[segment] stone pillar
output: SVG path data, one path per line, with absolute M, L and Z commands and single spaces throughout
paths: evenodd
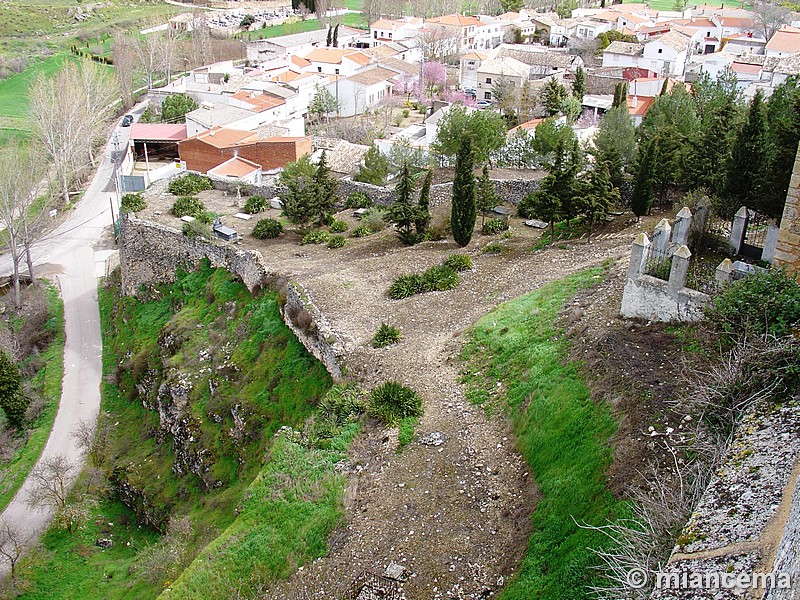
M 656 226 L 654 230 L 652 244 L 655 251 L 661 254 L 665 254 L 668 252 L 671 233 L 671 227 L 669 221 L 666 219 L 662 219 Z
M 800 148 L 796 159 L 784 209 L 777 241 L 772 262 L 774 265 L 785 269 L 787 273 L 800 281 Z
M 685 245 L 681 245 L 673 255 L 668 285 L 668 291 L 674 298 L 681 289 L 685 287 L 691 255 L 689 248 Z
M 727 283 L 732 281 L 733 265 L 730 259 L 726 258 L 717 266 L 715 273 L 715 281 L 720 284 Z
M 627 275 L 627 280 L 637 280 L 644 270 L 649 250 L 651 244 L 646 234 L 644 232 L 639 233 L 632 245 L 631 254 Z
M 734 217 L 729 244 L 729 250 L 731 255 L 735 256 L 739 254 L 743 243 L 746 229 L 747 219 L 747 208 L 743 205 L 736 213 Z
M 677 247 L 689 244 L 689 237 L 692 221 L 692 213 L 688 207 L 683 207 L 677 214 L 674 224 L 671 241 L 673 246 Z
M 761 259 L 765 262 L 772 263 L 776 248 L 780 231 L 778 226 L 771 223 L 769 225 L 765 240 Z

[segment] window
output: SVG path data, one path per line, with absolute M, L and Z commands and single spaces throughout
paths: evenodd
M 492 82 L 491 78 L 487 77 L 486 80 L 486 84 L 491 84 Z
M 487 100 L 491 100 L 491 92 L 488 92 L 488 91 L 484 93 L 484 99 Z
M 374 31 L 373 33 L 374 39 L 377 39 L 378 37 L 378 31 Z
M 335 69 L 335 74 L 339 75 L 338 74 L 340 73 L 340 69 L 338 68 Z
M 322 68 L 320 67 L 316 67 L 318 68 L 318 72 L 322 73 L 320 72 L 322 72 Z
M 663 51 L 663 49 L 659 48 L 658 51 L 658 52 L 660 55 Z

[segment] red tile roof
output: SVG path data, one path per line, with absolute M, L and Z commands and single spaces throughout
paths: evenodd
M 185 124 L 162 124 L 140 123 L 134 123 L 131 127 L 130 137 L 134 140 L 171 141 L 179 141 L 187 138 L 187 128 Z
M 227 161 L 208 171 L 210 173 L 221 176 L 228 177 L 235 177 L 240 178 L 248 175 L 261 168 L 261 166 L 251 161 L 239 157 L 235 157 Z

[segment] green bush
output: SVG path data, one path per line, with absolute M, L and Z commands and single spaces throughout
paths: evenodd
M 172 180 L 168 186 L 168 192 L 177 196 L 190 196 L 205 190 L 214 189 L 210 178 L 203 176 L 190 173 Z
M 0 405 L 9 423 L 18 428 L 23 426 L 25 419 L 25 414 L 29 404 L 29 400 L 25 395 L 22 386 L 22 379 L 19 370 L 6 352 L 0 350 Z
M 257 222 L 251 235 L 257 239 L 273 239 L 278 237 L 283 231 L 283 226 L 281 222 L 275 219 L 270 218 L 266 219 L 262 219 Z
M 482 254 L 501 254 L 503 249 L 502 245 L 497 242 L 491 242 L 484 247 L 481 251 Z
M 207 225 L 211 225 L 218 216 L 216 213 L 207 211 L 201 211 L 195 215 L 196 220 L 200 223 Z
M 394 280 L 389 289 L 388 294 L 391 299 L 402 299 L 424 292 L 423 276 L 419 274 L 407 274 L 401 275 Z
M 269 200 L 262 195 L 257 195 L 257 194 L 249 197 L 246 201 L 244 207 L 244 212 L 250 214 L 255 214 L 266 211 L 269 207 Z
M 137 193 L 129 193 L 122 196 L 120 207 L 121 212 L 126 213 L 143 211 L 146 207 L 146 203 L 142 195 Z
M 205 211 L 205 207 L 199 199 L 195 197 L 179 197 L 174 203 L 171 210 L 172 214 L 179 218 L 186 216 L 191 216 L 197 218 L 199 214 Z
M 443 263 L 445 267 L 448 267 L 454 271 L 459 272 L 470 270 L 473 268 L 473 263 L 471 257 L 459 254 L 454 254 L 447 257 Z
M 486 220 L 482 227 L 482 233 L 485 235 L 493 235 L 507 230 L 509 226 L 506 220 L 499 218 L 493 218 Z
M 375 388 L 372 392 L 368 410 L 369 414 L 375 417 L 385 424 L 391 426 L 398 424 L 401 420 L 407 417 L 419 417 L 423 414 L 422 400 L 416 392 L 396 381 L 388 381 Z
M 710 322 L 722 333 L 732 338 L 741 338 L 746 335 L 762 335 L 766 333 L 779 337 L 796 333 L 800 327 L 800 284 L 781 271 L 774 269 L 760 271 L 727 285 L 713 300 L 706 310 L 706 315 Z
M 364 215 L 361 220 L 361 225 L 366 226 L 373 234 L 381 231 L 387 227 L 387 224 L 382 210 L 375 208 L 373 208 Z
M 327 246 L 329 249 L 333 249 L 340 248 L 346 245 L 347 240 L 344 236 L 340 235 L 335 235 L 330 237 Z
M 402 337 L 402 333 L 397 327 L 382 323 L 375 335 L 372 341 L 372 346 L 375 348 L 382 348 L 397 343 Z
M 451 290 L 456 288 L 460 282 L 460 278 L 457 272 L 447 266 L 442 265 L 432 267 L 423 273 L 423 291 L 426 292 Z
M 316 244 L 321 244 L 329 242 L 331 238 L 331 236 L 329 232 L 322 230 L 312 230 L 303 236 L 301 241 L 301 245 Z
M 352 231 L 351 236 L 355 238 L 365 237 L 371 234 L 372 232 L 366 225 L 360 225 Z
M 183 235 L 191 239 L 198 238 L 204 238 L 208 240 L 212 240 L 212 233 L 211 229 L 208 225 L 196 220 L 182 225 L 182 231 Z
M 339 426 L 355 420 L 366 410 L 367 393 L 352 382 L 344 385 L 335 385 L 327 392 L 318 405 L 318 415 L 328 419 L 333 419 Z
M 330 227 L 330 231 L 333 233 L 340 233 L 345 232 L 349 229 L 349 225 L 344 221 L 338 220 L 334 220 Z
M 351 193 L 347 198 L 345 202 L 345 208 L 350 209 L 356 209 L 369 208 L 372 206 L 372 202 L 365 192 L 357 191 Z

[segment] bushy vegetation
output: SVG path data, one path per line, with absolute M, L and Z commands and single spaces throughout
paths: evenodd
M 177 196 L 189 196 L 194 195 L 202 191 L 214 189 L 210 178 L 192 173 L 188 173 L 171 181 L 168 185 L 168 192 Z
M 442 291 L 455 289 L 461 281 L 457 272 L 448 266 L 436 265 L 419 274 L 408 274 L 397 277 L 391 285 L 388 292 L 389 297 L 393 299 L 402 299 L 417 294 L 435 291 Z
M 186 223 L 183 223 L 181 230 L 183 235 L 190 239 L 201 238 L 208 240 L 212 239 L 212 235 L 211 227 L 207 224 L 199 220 Z
M 330 233 L 324 230 L 312 230 L 304 235 L 301 240 L 301 245 L 316 244 L 322 244 L 330 242 L 331 237 Z
M 347 240 L 344 236 L 340 235 L 332 235 L 329 240 L 327 246 L 330 249 L 335 249 L 340 248 L 346 245 Z
M 358 238 L 365 237 L 372 234 L 372 231 L 365 225 L 358 225 L 351 233 L 351 237 Z
M 174 203 L 171 209 L 172 214 L 177 217 L 190 216 L 197 218 L 206 210 L 205 206 L 197 197 L 191 196 L 187 196 L 183 197 L 179 197 Z
M 350 209 L 360 209 L 369 208 L 372 206 L 372 202 L 365 192 L 357 191 L 352 193 L 345 199 L 345 208 Z
M 0 406 L 6 418 L 14 427 L 21 428 L 24 423 L 26 411 L 30 400 L 24 393 L 22 386 L 22 378 L 17 367 L 6 352 L 0 350 Z
M 471 257 L 461 254 L 452 254 L 446 258 L 443 264 L 444 266 L 457 272 L 461 272 L 473 269 L 473 262 Z
M 257 239 L 272 239 L 276 238 L 283 233 L 283 226 L 281 222 L 275 219 L 270 218 L 268 219 L 262 219 L 257 222 L 253 230 L 252 235 Z
M 387 426 L 397 426 L 402 419 L 409 417 L 420 417 L 423 413 L 422 400 L 416 392 L 396 381 L 387 381 L 374 389 L 371 394 L 368 409 L 368 413 L 378 419 Z
M 339 220 L 334 220 L 330 227 L 330 231 L 333 233 L 340 233 L 345 232 L 349 229 L 349 225 L 345 221 Z
M 492 218 L 485 221 L 482 226 L 482 233 L 485 235 L 494 235 L 510 229 L 507 221 L 501 218 Z
M 594 597 L 588 587 L 598 582 L 593 567 L 598 558 L 589 549 L 607 547 L 607 538 L 600 532 L 587 529 L 580 525 L 601 525 L 627 515 L 625 504 L 616 500 L 606 485 L 606 471 L 611 463 L 613 454 L 610 442 L 617 426 L 608 407 L 594 402 L 575 364 L 568 359 L 569 341 L 554 324 L 565 303 L 578 291 L 596 283 L 604 272 L 596 267 L 549 284 L 536 291 L 501 305 L 474 325 L 462 356 L 466 363 L 463 378 L 471 402 L 504 411 L 511 419 L 521 452 L 531 466 L 536 484 L 542 495 L 532 516 L 533 528 L 526 555 L 517 574 L 504 589 L 503 598 L 514 600 L 536 598 L 584 600 Z M 503 391 L 498 391 L 497 381 L 503 381 Z
M 248 197 L 244 206 L 244 212 L 250 214 L 256 214 L 268 210 L 270 205 L 268 199 L 262 195 L 255 194 Z
M 372 233 L 376 233 L 381 231 L 386 228 L 387 225 L 384 211 L 377 208 L 372 208 L 361 218 L 360 225 L 365 227 Z
M 135 193 L 129 193 L 121 197 L 120 210 L 125 213 L 134 212 L 138 212 L 146 209 L 146 202 L 141 194 Z
M 402 334 L 399 328 L 385 323 L 382 323 L 372 340 L 372 346 L 375 348 L 383 348 L 396 343 L 402 338 Z
M 483 247 L 481 251 L 482 254 L 502 254 L 503 246 L 498 242 L 491 242 Z
M 800 328 L 800 284 L 778 269 L 760 270 L 745 278 L 735 281 L 724 287 L 720 293 L 716 295 L 706 311 L 709 321 L 729 339 L 736 340 L 753 335 L 760 336 L 766 334 L 781 337 L 797 333 Z

